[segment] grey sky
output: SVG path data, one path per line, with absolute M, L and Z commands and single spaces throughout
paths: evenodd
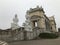
M 60 15 L 60 7 L 59 3 L 60 5 L 60 0 L 0 0 L 0 28 L 2 29 L 6 29 L 11 27 L 11 23 L 13 18 L 15 14 L 17 14 L 19 19 L 19 23 L 20 27 L 25 20 L 26 11 L 30 8 L 33 8 L 37 6 L 38 5 L 43 7 L 45 12 L 45 13 L 48 17 L 54 15 L 55 16 L 56 24 L 57 22 L 57 27 L 60 27 L 60 19 L 59 21 Z

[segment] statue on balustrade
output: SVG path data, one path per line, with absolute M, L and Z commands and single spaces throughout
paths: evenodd
M 18 25 L 18 21 L 19 21 L 16 13 L 15 16 L 13 19 L 13 23 L 11 23 L 11 26 L 12 30 L 17 29 L 21 26 Z
M 32 27 L 30 19 L 30 16 L 28 15 L 26 15 L 26 20 L 24 24 L 23 22 L 23 25 L 26 31 L 32 31 Z

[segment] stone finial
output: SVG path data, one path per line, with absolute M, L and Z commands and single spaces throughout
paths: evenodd
M 32 10 L 32 8 L 29 9 Z
M 52 18 L 55 19 L 53 14 Z
M 38 4 L 37 7 L 38 8 L 39 8 Z
M 26 14 L 29 15 L 29 10 L 27 10 Z
M 17 18 L 17 14 L 15 14 L 15 18 Z
M 40 9 L 43 9 L 41 5 Z

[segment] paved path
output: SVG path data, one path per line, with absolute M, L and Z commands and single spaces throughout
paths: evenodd
M 60 45 L 60 38 L 56 39 L 46 39 L 34 40 L 27 41 L 23 41 L 13 42 L 9 44 L 11 45 Z

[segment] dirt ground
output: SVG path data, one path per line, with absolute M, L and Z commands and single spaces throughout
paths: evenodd
M 25 41 L 21 41 L 13 42 L 9 43 L 9 45 L 60 45 L 60 38 L 56 39 L 46 39 L 34 40 Z

